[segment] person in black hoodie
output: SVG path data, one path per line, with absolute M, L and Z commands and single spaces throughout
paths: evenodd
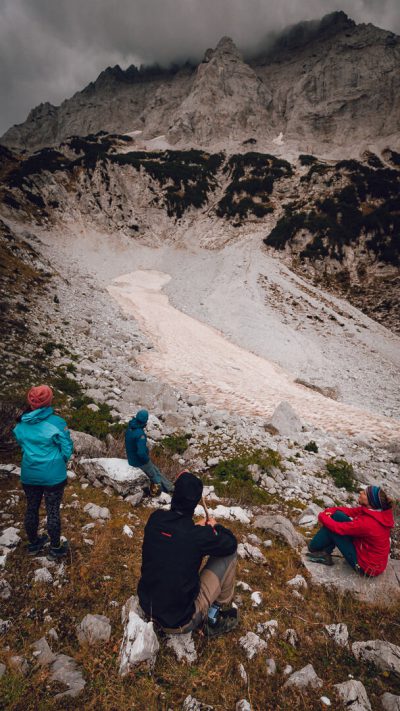
M 212 519 L 204 519 L 196 525 L 193 520 L 194 511 L 202 496 L 203 485 L 200 479 L 185 470 L 177 477 L 170 510 L 156 510 L 150 517 L 145 528 L 142 555 L 141 576 L 138 587 L 138 594 L 141 607 L 148 617 L 153 620 L 168 633 L 186 633 L 200 627 L 207 618 L 207 631 L 212 636 L 227 632 L 237 626 L 236 608 L 220 609 L 229 605 L 233 597 L 237 556 L 237 541 L 233 533 Z M 205 556 L 210 556 L 207 563 L 200 573 L 200 567 Z

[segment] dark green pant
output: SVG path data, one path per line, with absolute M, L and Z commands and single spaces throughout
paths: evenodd
M 321 528 L 309 543 L 308 547 L 311 553 L 312 552 L 324 550 L 331 554 L 336 546 L 341 552 L 346 560 L 353 568 L 357 570 L 357 561 L 356 550 L 351 536 L 341 535 L 328 530 L 324 525 Z M 350 517 L 341 511 L 337 511 L 332 515 L 332 519 L 338 522 L 351 521 Z

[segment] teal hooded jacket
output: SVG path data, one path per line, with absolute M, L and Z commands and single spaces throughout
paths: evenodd
M 66 464 L 73 452 L 73 444 L 65 421 L 60 417 L 55 415 L 52 407 L 41 407 L 23 415 L 20 421 L 14 428 L 14 435 L 23 452 L 21 471 L 21 483 L 31 485 L 53 486 L 66 480 L 67 476 L 66 469 Z

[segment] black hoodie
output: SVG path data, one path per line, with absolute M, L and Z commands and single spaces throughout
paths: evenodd
M 140 605 L 147 615 L 158 622 L 162 627 L 177 628 L 189 622 L 195 610 L 195 601 L 200 588 L 199 570 L 203 557 L 207 555 L 218 556 L 225 556 L 233 554 L 237 547 L 236 538 L 230 530 L 218 524 L 214 527 L 195 525 L 190 512 L 182 512 L 173 509 L 168 511 L 158 510 L 151 515 L 145 528 L 142 555 L 141 577 L 138 587 Z

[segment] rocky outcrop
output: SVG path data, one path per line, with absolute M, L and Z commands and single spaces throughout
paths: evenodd
M 107 68 L 94 82 L 57 107 L 46 102 L 33 109 L 24 123 L 9 129 L 0 140 L 7 146 L 32 149 L 55 144 L 72 135 L 87 135 L 101 131 L 124 133 L 138 131 L 147 140 L 166 133 L 171 143 L 181 145 L 211 146 L 221 143 L 251 141 L 270 149 L 274 135 L 302 152 L 331 152 L 332 147 L 347 145 L 349 151 L 357 150 L 358 145 L 392 136 L 398 131 L 399 99 L 399 36 L 370 25 L 357 25 L 339 11 L 328 16 L 320 22 L 304 23 L 290 30 L 266 52 L 259 51 L 257 58 L 244 61 L 231 38 L 222 38 L 215 50 L 207 50 L 204 59 L 197 67 L 186 65 L 179 71 L 139 71 L 133 67 L 123 70 L 118 66 Z

